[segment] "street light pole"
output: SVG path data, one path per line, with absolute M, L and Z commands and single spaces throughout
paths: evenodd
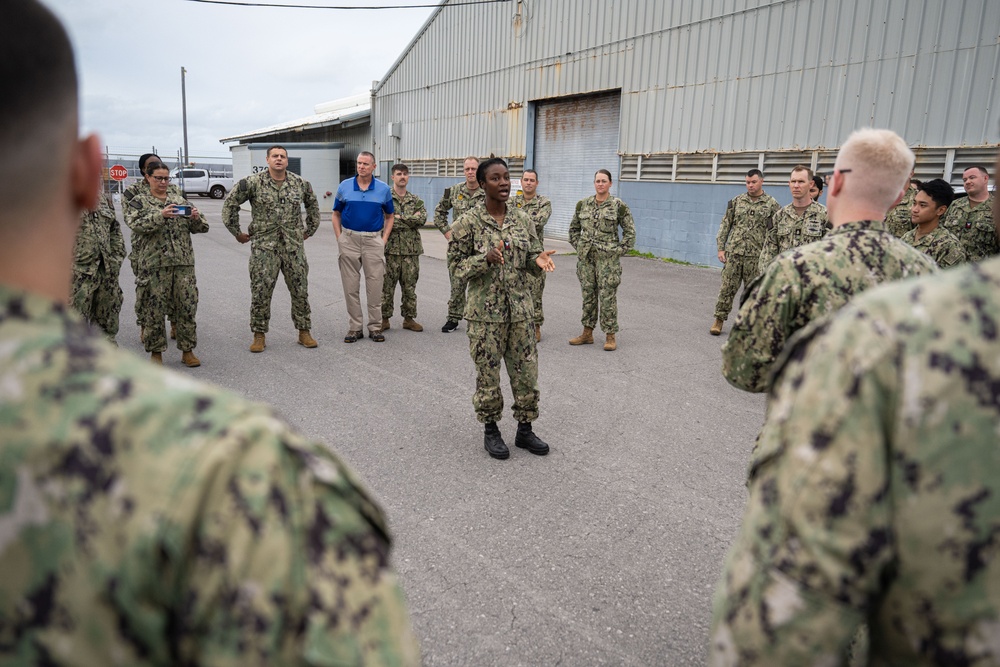
M 186 94 L 185 79 L 186 69 L 181 66 L 182 99 L 183 138 L 184 142 L 184 149 L 183 158 L 184 164 L 181 166 L 186 166 L 189 164 L 188 139 L 186 109 Z

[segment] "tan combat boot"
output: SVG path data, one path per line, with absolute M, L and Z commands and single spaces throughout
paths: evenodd
M 382 331 L 390 329 L 390 320 L 386 318 L 383 318 L 381 322 L 381 327 Z
M 541 332 L 540 325 L 535 323 L 534 328 L 536 343 L 541 342 L 542 337 L 541 336 Z
M 721 334 L 724 322 L 716 317 L 710 331 L 710 335 L 717 336 Z
M 152 352 L 150 358 L 151 362 L 158 365 L 163 365 L 162 354 L 161 352 Z
M 199 367 L 201 364 L 200 360 L 195 356 L 193 352 L 189 350 L 182 353 L 182 361 L 186 366 L 190 368 Z
M 578 336 L 569 340 L 569 345 L 577 345 L 592 344 L 594 343 L 593 334 L 593 327 L 584 327 L 583 332 Z
M 171 323 L 170 332 L 170 339 L 175 340 L 176 340 L 176 325 L 173 323 Z
M 300 330 L 299 333 L 298 343 L 303 346 L 307 348 L 316 348 L 318 345 L 317 341 L 312 337 L 309 330 Z
M 606 341 L 603 347 L 604 351 L 615 351 L 617 348 L 616 339 L 616 335 L 613 333 L 607 333 L 606 336 Z
M 423 327 L 417 322 L 413 319 L 409 317 L 405 317 L 402 325 L 403 329 L 410 330 L 415 332 L 419 332 L 423 331 Z M 388 327 L 383 327 L 384 329 Z
M 265 333 L 260 333 L 254 332 L 254 339 L 249 349 L 253 353 L 258 353 L 263 352 L 266 346 L 265 337 Z

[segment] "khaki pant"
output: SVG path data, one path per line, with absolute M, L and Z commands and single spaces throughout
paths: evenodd
M 360 277 L 363 268 L 365 279 L 368 330 L 373 331 L 381 328 L 382 315 L 381 310 L 382 292 L 385 269 L 384 246 L 380 233 L 376 235 L 354 232 L 344 227 L 339 240 L 339 265 L 349 319 L 349 331 L 363 331 L 363 324 L 360 297 Z

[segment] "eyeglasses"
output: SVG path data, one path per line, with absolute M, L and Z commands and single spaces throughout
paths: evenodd
M 168 183 L 172 180 L 171 177 L 152 176 L 153 179 L 158 182 L 163 183 Z
M 843 174 L 850 173 L 854 170 L 849 168 L 847 169 L 835 169 L 834 172 Z M 831 179 L 832 174 L 826 174 L 828 175 L 823 175 L 823 179 L 824 185 L 829 185 L 830 177 Z

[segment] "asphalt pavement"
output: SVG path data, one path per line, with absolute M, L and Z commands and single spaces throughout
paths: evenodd
M 506 462 L 487 457 L 471 402 L 475 379 L 463 322 L 458 331 L 443 334 L 449 288 L 440 232 L 428 228 L 417 291 L 421 333 L 402 330 L 398 306 L 385 342 L 343 343 L 347 320 L 330 215 L 325 211 L 319 234 L 306 242 L 316 350 L 300 347 L 290 317 L 289 293 L 280 279 L 275 291 L 266 352 L 250 354 L 248 245 L 239 245 L 221 223 L 221 202 L 194 197 L 193 202 L 207 217 L 212 230 L 194 238 L 199 291 L 197 369 L 185 369 L 175 348 L 163 354 L 166 367 L 273 405 L 297 429 L 328 444 L 363 477 L 386 511 L 394 537 L 393 562 L 400 575 L 426 665 L 700 665 L 706 662 L 712 594 L 745 503 L 745 466 L 764 412 L 764 397 L 732 389 L 721 376 L 720 339 L 708 334 L 720 280 L 718 270 L 625 257 L 619 304 L 618 351 L 604 352 L 595 331 L 595 345 L 572 347 L 566 341 L 580 332 L 581 295 L 573 255 L 557 255 L 545 287 L 543 339 L 539 346 L 540 415 L 534 429 L 552 448 L 545 458 L 515 448 L 509 384 L 504 387 L 505 415 L 499 426 L 512 451 Z M 134 280 L 127 261 L 121 275 L 126 297 L 118 340 L 122 347 L 144 355 L 134 317 Z M 568 244 L 548 240 L 545 246 L 566 252 Z

